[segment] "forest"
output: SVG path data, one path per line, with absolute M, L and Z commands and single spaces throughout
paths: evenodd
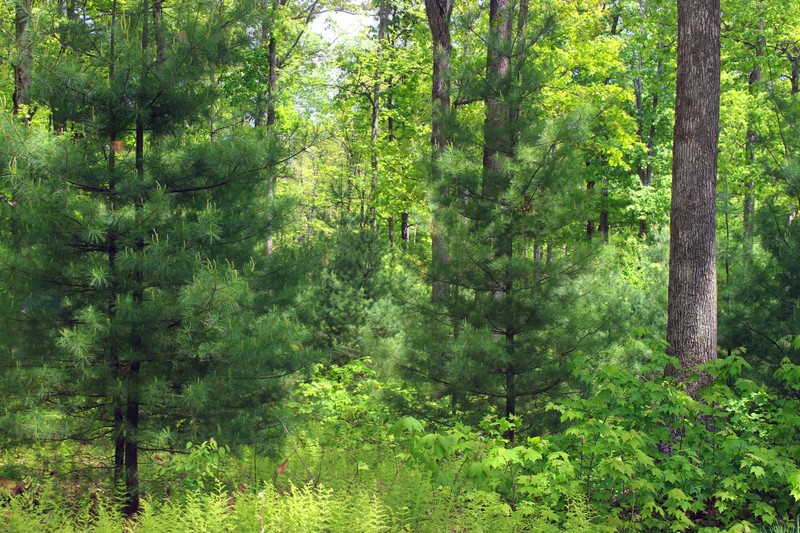
M 666 531 L 800 533 L 800 10 L 795 0 L 4 0 L 0 6 L 0 467 L 0 532 L 565 532 Z

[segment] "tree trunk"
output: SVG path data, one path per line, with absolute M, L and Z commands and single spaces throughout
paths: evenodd
M 276 111 L 275 100 L 277 85 L 277 76 L 278 72 L 277 57 L 277 41 L 274 30 L 269 31 L 268 52 L 269 74 L 267 101 L 267 108 L 266 127 L 269 135 L 275 135 L 274 127 L 276 120 Z M 274 164 L 270 164 L 268 169 L 267 182 L 267 202 L 271 220 L 266 241 L 266 254 L 269 258 L 273 253 L 274 243 L 274 230 L 272 222 L 274 219 L 274 206 L 275 184 L 276 178 L 275 174 L 276 170 Z M 273 6 L 277 9 L 277 2 L 273 2 Z
M 138 458 L 139 397 L 138 380 L 142 355 L 143 325 L 140 318 L 132 325 L 131 336 L 132 358 L 121 369 L 125 386 L 126 403 L 125 416 L 125 502 L 122 510 L 128 517 L 138 512 L 140 496 Z M 140 99 L 135 124 L 135 164 L 138 180 L 144 181 L 144 115 L 147 103 Z M 149 19 L 150 13 L 149 0 L 142 0 L 142 57 L 141 83 L 144 83 L 149 71 L 148 57 L 149 39 Z M 135 221 L 138 232 L 134 245 L 134 251 L 140 257 L 144 254 L 145 242 L 141 229 L 144 224 L 144 198 L 138 194 L 134 199 Z M 140 268 L 136 267 L 133 273 L 133 302 L 138 313 L 142 313 L 144 294 L 144 275 Z
M 758 132 L 753 128 L 752 115 L 748 120 L 745 144 L 745 164 L 748 171 L 745 186 L 745 192 L 743 202 L 743 248 L 745 262 L 749 263 L 752 259 L 754 232 L 755 190 L 755 183 L 751 176 L 756 171 L 753 167 L 755 162 L 755 145 L 758 139 Z M 748 80 L 748 90 L 752 98 L 757 92 L 757 85 L 760 81 L 762 74 L 761 61 L 763 57 L 766 43 L 763 34 L 764 24 L 762 20 L 759 24 L 760 34 L 756 46 L 755 54 L 756 62 L 751 71 Z
M 720 69 L 720 0 L 678 0 L 678 57 L 673 155 L 673 172 L 670 229 L 670 260 L 668 301 L 667 352 L 677 358 L 682 368 L 667 367 L 664 373 L 686 383 L 687 391 L 693 395 L 712 380 L 706 373 L 690 381 L 695 366 L 716 358 L 717 329 L 716 251 L 715 247 L 716 211 L 715 198 L 719 126 Z
M 511 0 L 491 0 L 490 5 L 486 79 L 488 88 L 485 103 L 483 166 L 483 195 L 496 206 L 496 212 L 488 215 L 489 219 L 499 216 L 511 208 L 501 199 L 510 185 L 510 178 L 503 161 L 513 156 L 514 140 L 512 121 L 514 111 L 513 104 L 508 101 L 512 81 L 511 56 L 513 17 Z M 498 225 L 498 232 L 494 237 L 494 255 L 505 263 L 504 271 L 499 273 L 493 297 L 502 303 L 502 309 L 504 326 L 505 348 L 508 358 L 505 369 L 505 403 L 502 414 L 507 417 L 515 414 L 516 392 L 514 361 L 515 334 L 511 310 L 513 299 L 513 280 L 511 272 L 511 262 L 513 255 L 513 227 L 508 222 Z M 513 442 L 513 432 L 509 432 L 508 439 Z M 486 220 L 487 225 L 492 221 Z
M 643 69 L 643 59 L 640 51 L 637 56 L 639 74 L 634 80 L 635 95 L 637 115 L 637 136 L 640 142 L 646 146 L 645 159 L 640 161 L 637 171 L 642 187 L 649 187 L 652 179 L 652 163 L 651 159 L 654 145 L 655 131 L 655 116 L 658 106 L 658 92 L 654 90 L 651 103 L 651 115 L 648 121 L 648 133 L 646 137 L 644 133 L 646 120 L 643 103 L 643 79 L 641 73 Z M 640 218 L 639 223 L 639 237 L 646 237 L 648 230 L 646 218 Z M 639 12 L 643 25 L 647 12 L 647 5 L 646 0 L 639 0 Z M 660 78 L 662 70 L 662 63 L 659 58 L 655 74 Z M 642 27 L 640 34 L 644 31 Z
M 595 224 L 593 219 L 589 218 L 586 225 L 586 234 L 587 240 L 591 241 L 596 230 Z M 591 191 L 594 189 L 595 181 L 589 181 L 586 185 L 587 191 Z
M 274 127 L 277 117 L 275 102 L 277 86 L 278 67 L 277 40 L 274 29 L 275 21 L 261 23 L 261 44 L 266 43 L 268 52 L 268 85 L 266 90 L 258 101 L 255 112 L 254 125 L 258 127 L 265 127 L 267 137 L 275 135 Z M 276 174 L 275 165 L 270 161 L 267 166 L 267 208 L 269 212 L 270 222 L 265 241 L 265 253 L 268 258 L 274 253 L 274 229 L 271 224 L 274 217 L 274 201 Z M 285 1 L 279 0 L 271 0 L 272 17 L 275 18 L 279 6 L 285 5 Z
M 114 451 L 114 489 L 122 487 L 125 480 L 125 425 L 124 398 L 116 392 L 112 398 L 113 422 L 112 428 Z M 116 277 L 117 237 L 113 229 L 109 229 L 107 235 L 107 258 L 111 282 L 108 303 L 109 319 L 111 328 L 115 326 L 117 292 L 116 285 Z M 116 118 L 113 113 L 114 105 L 109 105 L 112 112 L 110 119 L 108 170 L 109 175 L 108 186 L 108 193 L 110 212 L 114 211 L 114 202 L 116 194 L 116 154 L 120 146 L 117 140 L 117 129 Z M 116 68 L 116 30 L 117 0 L 112 3 L 109 51 L 109 85 L 114 87 Z M 115 339 L 111 338 L 109 348 L 109 360 L 112 371 L 120 383 L 122 379 L 119 352 Z
M 450 28 L 453 0 L 425 0 L 426 11 L 433 42 L 432 119 L 432 161 L 431 180 L 438 188 L 438 192 L 442 200 L 446 199 L 448 192 L 446 187 L 439 185 L 440 179 L 439 158 L 446 149 L 449 142 L 447 130 L 447 118 L 450 111 L 450 76 L 452 47 L 450 33 Z M 443 278 L 443 272 L 450 261 L 446 242 L 440 228 L 441 210 L 435 204 L 432 211 L 432 221 L 431 236 L 432 246 L 431 269 L 433 274 L 432 287 L 432 299 L 435 304 L 446 304 L 449 299 L 449 286 Z M 403 213 L 404 241 L 408 241 L 408 213 Z
M 388 5 L 388 0 L 380 0 L 378 19 L 377 37 L 378 41 L 378 58 L 372 94 L 372 106 L 371 129 L 370 137 L 372 150 L 371 159 L 372 180 L 371 187 L 371 192 L 370 221 L 374 231 L 377 232 L 377 209 L 375 203 L 377 199 L 377 190 L 379 182 L 378 157 L 378 144 L 380 109 L 381 91 L 380 79 L 382 72 L 382 56 L 385 38 L 387 33 L 389 12 Z
M 19 115 L 21 109 L 29 103 L 29 95 L 30 91 L 32 58 L 28 30 L 31 13 L 31 0 L 17 0 L 15 4 L 15 39 L 17 51 L 17 57 L 13 63 L 14 77 L 14 90 L 12 98 L 14 115 Z M 30 122 L 31 114 L 28 110 L 23 120 L 26 124 Z
M 401 212 L 401 238 L 404 245 L 408 244 L 410 238 L 409 229 L 409 224 L 410 216 L 408 212 Z

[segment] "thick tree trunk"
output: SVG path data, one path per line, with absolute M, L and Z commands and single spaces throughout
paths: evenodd
M 15 4 L 15 39 L 17 51 L 17 57 L 13 63 L 14 77 L 14 91 L 12 96 L 13 108 L 13 113 L 18 116 L 21 109 L 29 103 L 29 95 L 30 91 L 32 58 L 28 30 L 31 13 L 31 0 L 17 0 Z M 26 124 L 30 121 L 30 111 L 22 118 Z
M 668 303 L 667 352 L 677 358 L 682 368 L 667 367 L 664 373 L 686 383 L 687 391 L 693 395 L 712 380 L 707 373 L 694 380 L 689 379 L 695 372 L 694 367 L 716 357 L 717 329 L 716 251 L 715 247 L 716 211 L 715 201 L 719 128 L 720 62 L 720 0 L 678 0 L 678 63 L 673 158 L 673 172 L 670 229 L 670 261 Z

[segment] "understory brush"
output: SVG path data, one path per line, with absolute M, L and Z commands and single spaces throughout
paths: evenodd
M 132 519 L 125 519 L 106 491 L 96 490 L 77 501 L 53 480 L 30 483 L 21 494 L 5 497 L 0 505 L 0 531 L 263 532 L 361 532 L 397 531 L 574 532 L 633 531 L 766 532 L 797 533 L 800 509 L 800 368 L 786 360 L 773 377 L 784 386 L 780 395 L 741 376 L 747 364 L 738 354 L 712 362 L 706 368 L 716 379 L 696 401 L 661 375 L 661 368 L 672 359 L 653 358 L 651 364 L 631 371 L 612 364 L 577 378 L 593 383 L 583 394 L 548 406 L 560 419 L 561 427 L 549 434 L 525 436 L 518 420 L 486 417 L 477 428 L 461 424 L 428 428 L 421 418 L 397 415 L 381 398 L 406 394 L 400 383 L 379 380 L 366 359 L 341 366 L 319 367 L 311 378 L 299 386 L 295 402 L 287 406 L 283 455 L 273 460 L 234 452 L 212 440 L 187 447 L 186 452 L 160 468 L 157 483 L 170 485 L 171 491 L 151 489 L 143 500 L 141 512 Z M 270 479 L 259 481 L 246 465 L 272 472 Z

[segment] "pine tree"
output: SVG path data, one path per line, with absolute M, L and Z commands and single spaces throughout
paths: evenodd
M 48 53 L 50 38 L 43 35 L 33 94 L 67 128 L 54 131 L 41 124 L 24 136 L 15 153 L 11 245 L 5 265 L 6 327 L 22 334 L 13 338 L 8 364 L 24 382 L 37 384 L 28 397 L 41 415 L 13 414 L 21 421 L 46 414 L 54 421 L 49 436 L 111 445 L 115 481 L 126 489 L 125 511 L 130 515 L 138 510 L 140 450 L 151 448 L 171 448 L 219 433 L 242 442 L 263 437 L 263 431 L 275 423 L 266 409 L 279 398 L 280 377 L 301 363 L 293 323 L 285 313 L 260 314 L 249 286 L 256 264 L 251 262 L 256 244 L 265 238 L 273 214 L 260 211 L 257 199 L 265 195 L 268 148 L 249 127 L 230 128 L 224 135 L 209 135 L 209 111 L 217 104 L 218 92 L 208 82 L 212 71 L 224 70 L 238 46 L 247 46 L 247 6 L 226 7 L 214 2 L 153 3 L 143 0 L 138 3 L 97 6 L 80 21 L 55 19 L 70 25 L 68 47 L 61 53 Z M 20 424 L 14 425 L 19 437 L 48 437 L 34 434 Z M 22 408 L 26 402 L 6 403 L 7 407 Z

